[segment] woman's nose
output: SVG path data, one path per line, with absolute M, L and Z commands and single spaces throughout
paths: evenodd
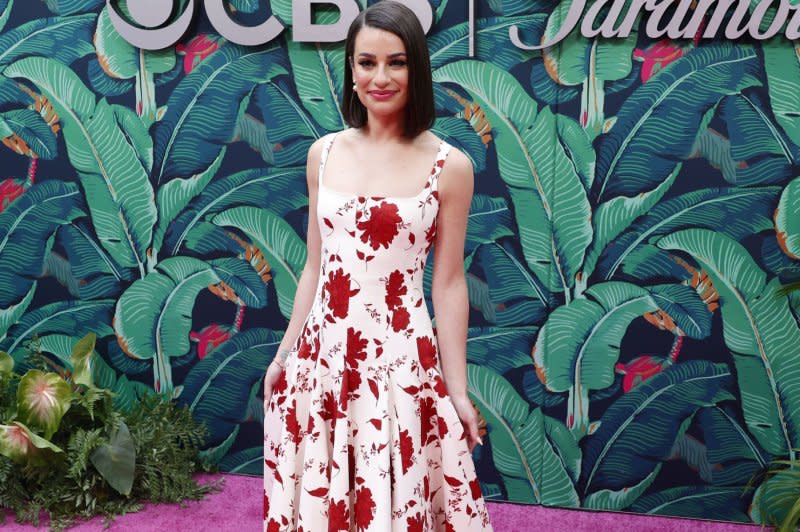
M 388 73 L 386 65 L 380 65 L 377 67 L 377 71 L 375 75 L 374 80 L 376 84 L 386 84 L 390 81 L 390 77 Z

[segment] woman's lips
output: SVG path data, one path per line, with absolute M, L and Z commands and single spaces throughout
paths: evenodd
M 390 98 L 398 91 L 369 91 L 369 93 L 373 98 L 381 100 L 385 100 Z

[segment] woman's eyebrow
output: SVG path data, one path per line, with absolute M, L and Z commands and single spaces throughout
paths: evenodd
M 362 52 L 358 54 L 360 57 L 365 56 L 363 57 L 374 58 L 376 54 L 373 54 L 366 52 Z M 406 53 L 402 52 L 396 52 L 388 55 L 390 56 L 388 57 L 392 58 L 400 56 L 406 56 Z

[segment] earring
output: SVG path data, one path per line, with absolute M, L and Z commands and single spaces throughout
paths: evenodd
M 357 90 L 357 85 L 355 82 L 353 85 L 353 89 L 354 91 Z

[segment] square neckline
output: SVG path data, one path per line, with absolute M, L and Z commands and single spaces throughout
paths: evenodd
M 336 138 L 342 131 L 338 131 L 332 135 L 323 152 L 318 173 L 318 187 L 326 190 L 336 195 L 350 199 L 355 198 L 368 198 L 374 200 L 413 200 L 418 198 L 424 194 L 429 188 L 429 184 L 437 172 L 437 164 L 440 159 L 446 143 L 442 138 L 440 140 L 436 155 L 430 172 L 421 190 L 412 196 L 400 196 L 372 195 L 357 193 L 344 192 L 330 187 L 323 182 L 324 172 L 327 165 L 327 158 Z

